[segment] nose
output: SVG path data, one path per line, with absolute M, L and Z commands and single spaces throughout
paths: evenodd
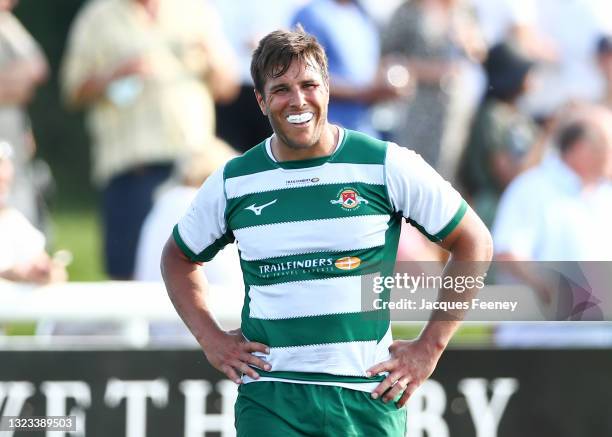
M 299 88 L 292 90 L 290 103 L 292 107 L 300 108 L 306 105 L 306 99 L 303 91 Z

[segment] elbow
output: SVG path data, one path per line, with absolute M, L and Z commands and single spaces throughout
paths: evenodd
M 161 256 L 159 261 L 160 263 L 159 267 L 164 283 L 167 283 L 170 258 L 171 258 L 169 244 L 170 246 L 170 241 L 167 241 L 163 248 Z
M 475 228 L 473 234 L 469 236 L 471 241 L 467 244 L 472 248 L 468 250 L 472 253 L 472 259 L 476 261 L 480 261 L 489 263 L 492 260 L 494 252 L 494 242 L 491 233 L 484 223 L 478 218 L 478 224 Z
M 470 209 L 460 227 L 457 231 L 457 234 L 448 248 L 451 253 L 453 258 L 458 261 L 464 261 L 491 262 L 494 252 L 494 243 L 490 231 L 478 216 Z
M 494 252 L 494 244 L 492 236 L 489 230 L 485 226 L 484 230 L 484 234 L 482 238 L 482 260 L 489 262 L 492 260 Z
M 216 103 L 224 104 L 228 104 L 234 101 L 237 97 L 240 91 L 240 85 L 236 82 L 232 81 L 227 83 L 221 84 L 213 88 L 212 91 L 213 98 Z

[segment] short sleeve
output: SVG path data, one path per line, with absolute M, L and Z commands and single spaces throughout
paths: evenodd
M 66 51 L 61 66 L 61 89 L 65 102 L 72 103 L 75 95 L 80 86 L 87 80 L 92 73 L 97 72 L 98 68 L 103 65 L 105 61 L 102 55 L 100 45 L 103 39 L 101 32 L 92 32 L 91 28 L 96 28 L 98 22 L 105 22 L 104 18 L 98 11 L 97 4 L 85 6 L 83 10 L 77 15 L 69 33 Z
M 501 197 L 497 210 L 492 233 L 496 254 L 510 253 L 519 258 L 527 260 L 534 258 L 536 240 L 540 214 L 533 214 L 540 209 L 537 204 L 540 200 L 534 195 L 534 189 L 538 185 L 533 183 L 529 172 L 518 177 L 510 184 Z
M 396 212 L 401 213 L 404 218 L 432 241 L 441 241 L 455 229 L 465 214 L 467 206 L 461 195 L 415 152 L 389 142 L 385 162 L 386 182 L 391 205 Z
M 208 262 L 226 245 L 234 241 L 233 233 L 227 229 L 225 217 L 226 199 L 224 191 L 223 166 L 208 178 L 199 190 L 194 200 L 183 217 L 179 221 L 173 231 L 173 236 L 178 246 L 189 259 L 194 262 Z
M 4 270 L 9 269 L 21 264 L 27 264 L 32 262 L 45 251 L 46 240 L 43 234 L 30 223 L 22 213 L 12 208 L 8 208 L 0 217 L 0 270 Z
M 42 51 L 39 45 L 16 17 L 10 13 L 2 14 L 0 26 L 0 34 L 5 43 L 9 45 L 12 55 L 19 59 L 29 58 L 33 56 L 42 56 Z

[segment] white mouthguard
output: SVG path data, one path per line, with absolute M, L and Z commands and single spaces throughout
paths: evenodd
M 289 123 L 296 124 L 304 123 L 310 121 L 313 117 L 313 113 L 309 112 L 297 115 L 291 115 L 286 118 Z

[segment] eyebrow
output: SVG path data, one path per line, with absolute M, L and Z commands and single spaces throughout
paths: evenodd
M 290 85 L 286 82 L 282 82 L 273 86 L 270 88 L 270 92 L 272 92 L 280 88 L 290 87 L 288 86 Z M 318 80 L 314 78 L 310 78 L 312 79 L 305 79 L 299 82 L 299 85 L 315 84 L 318 83 Z

